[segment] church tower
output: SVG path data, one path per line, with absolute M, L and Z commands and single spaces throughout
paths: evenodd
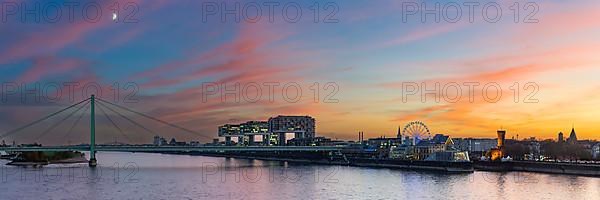
M 573 127 L 570 134 L 568 139 L 567 142 L 571 144 L 573 144 L 577 143 L 577 137 Z
M 564 136 L 562 132 L 559 132 L 558 135 L 558 140 L 556 140 L 560 143 L 563 143 L 564 141 Z

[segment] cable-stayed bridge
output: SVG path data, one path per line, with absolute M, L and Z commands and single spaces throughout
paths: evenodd
M 168 126 L 179 130 L 186 133 L 205 138 L 210 138 L 194 131 L 165 121 L 131 109 L 96 97 L 92 94 L 90 97 L 30 123 L 0 135 L 0 139 L 9 136 L 14 135 L 45 121 L 67 111 L 72 111 L 36 136 L 36 140 L 41 138 L 83 109 L 85 109 L 78 117 L 62 139 L 69 137 L 73 132 L 74 127 L 80 122 L 88 110 L 90 111 L 90 128 L 89 132 L 90 136 L 90 143 L 85 145 L 44 146 L 0 147 L 0 151 L 15 152 L 48 151 L 90 151 L 89 167 L 94 167 L 97 165 L 96 152 L 101 151 L 128 152 L 219 152 L 223 153 L 228 152 L 337 152 L 343 149 L 343 147 L 327 146 L 165 146 L 143 145 L 96 145 L 96 106 L 103 115 L 117 131 L 128 140 L 130 140 L 121 127 L 109 116 L 107 110 L 117 115 L 132 124 L 150 133 L 155 133 L 152 129 L 145 126 L 141 123 L 127 116 L 119 111 L 124 111 Z

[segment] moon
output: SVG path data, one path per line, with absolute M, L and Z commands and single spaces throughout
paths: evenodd
M 116 13 L 112 13 L 112 20 L 115 21 L 116 21 L 117 17 L 117 14 Z

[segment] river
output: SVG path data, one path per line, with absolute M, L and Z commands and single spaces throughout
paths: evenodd
M 0 190 L 0 199 L 221 199 L 282 199 L 286 200 L 301 199 L 499 199 L 600 199 L 600 178 L 575 176 L 517 172 L 503 173 L 477 171 L 469 174 L 449 174 L 430 172 L 324 165 L 310 165 L 268 161 L 145 153 L 131 153 L 103 152 L 97 154 L 99 166 L 93 170 L 85 164 L 67 165 L 53 165 L 40 168 L 23 168 L 3 165 L 8 161 L 2 160 Z

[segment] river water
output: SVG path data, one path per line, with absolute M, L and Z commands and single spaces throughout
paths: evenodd
M 280 162 L 195 156 L 142 153 L 97 153 L 99 167 L 92 169 L 85 164 L 47 166 L 40 168 L 26 168 L 5 166 L 6 161 L 1 161 L 0 199 L 221 199 L 282 199 L 286 200 L 301 199 L 541 199 L 600 199 L 600 178 L 575 176 L 517 172 L 503 173 L 477 171 L 469 174 L 450 174 L 427 172 L 340 166 L 296 164 Z

